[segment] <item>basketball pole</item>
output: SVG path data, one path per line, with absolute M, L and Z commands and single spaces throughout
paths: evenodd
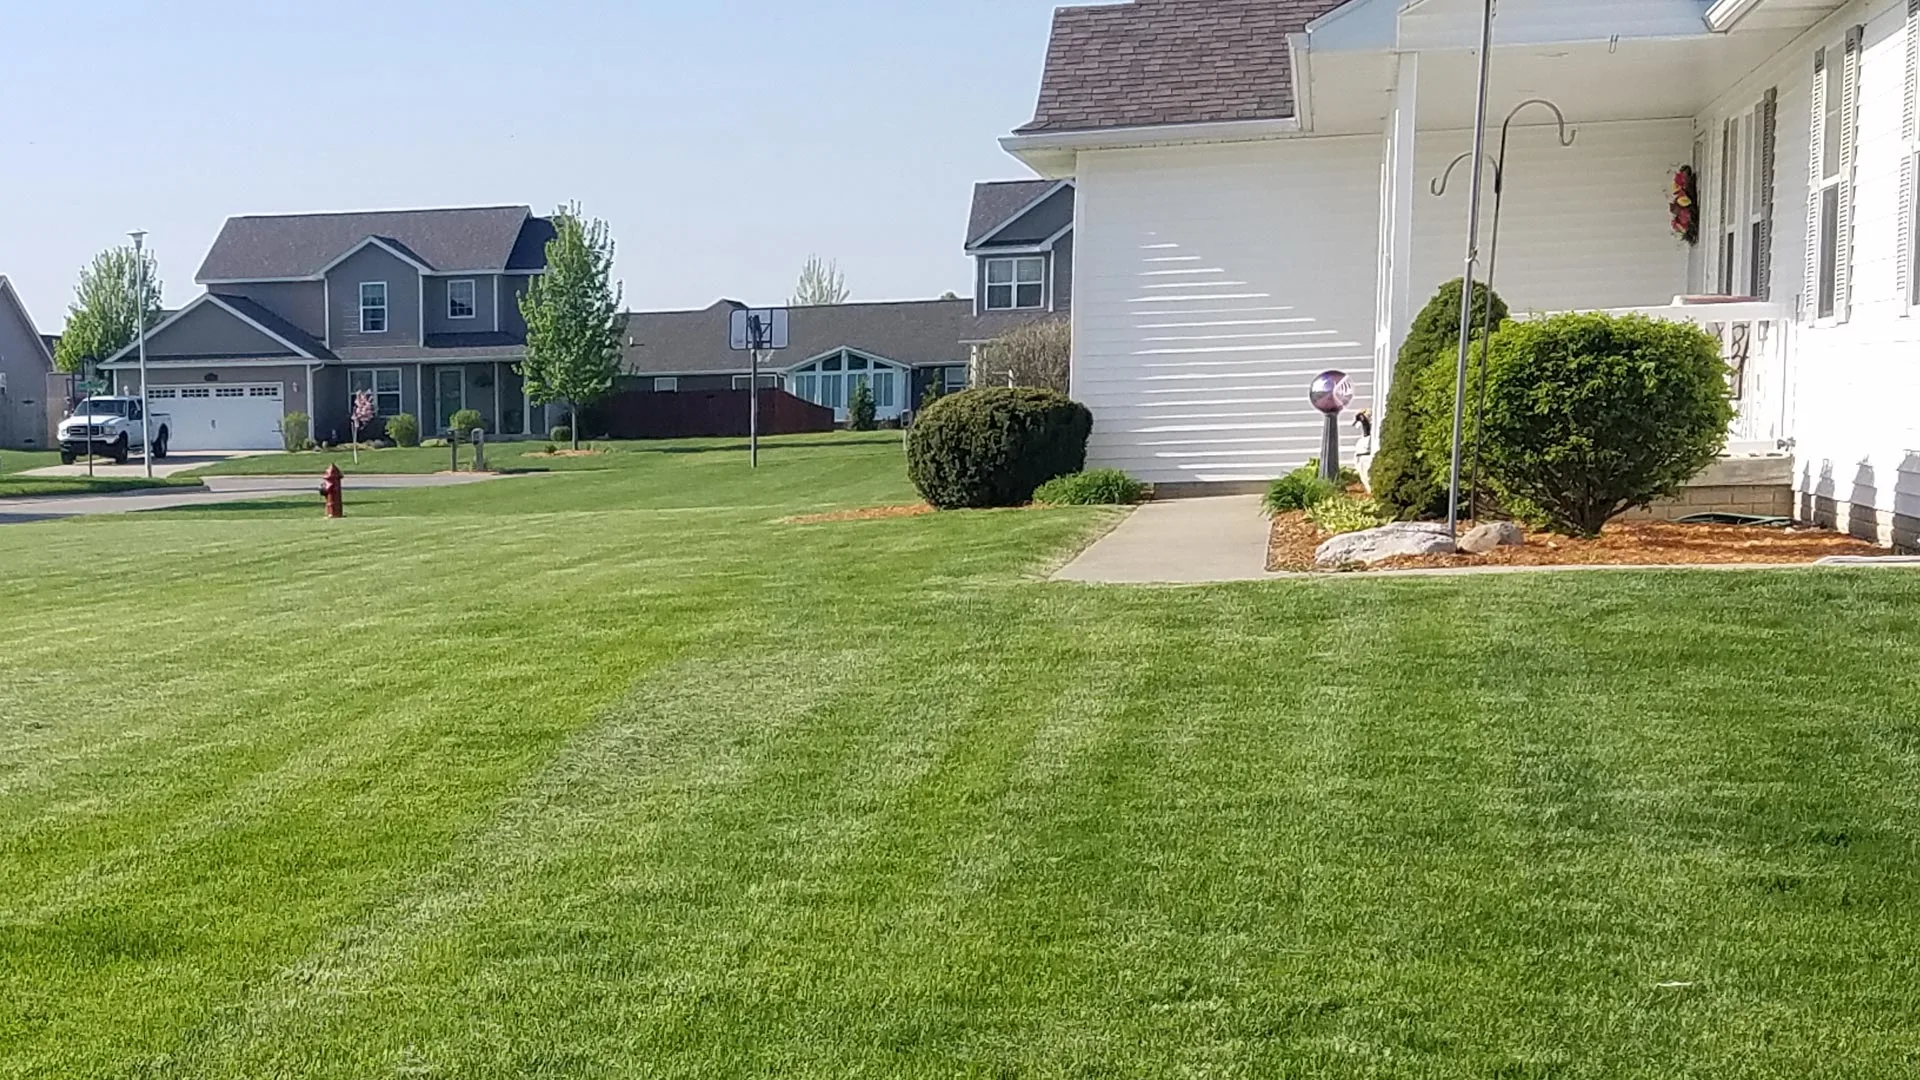
M 761 350 L 770 327 L 763 327 L 758 315 L 749 315 L 748 320 L 750 363 L 749 406 L 749 441 L 750 469 L 758 469 L 759 410 L 758 391 L 758 377 Z

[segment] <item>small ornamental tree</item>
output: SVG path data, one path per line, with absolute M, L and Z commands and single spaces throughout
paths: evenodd
M 546 244 L 547 272 L 535 277 L 519 305 L 527 326 L 526 359 L 519 365 L 529 399 L 536 405 L 565 402 L 569 413 L 568 435 L 573 449 L 578 450 L 579 410 L 611 392 L 621 365 L 621 287 L 611 279 L 615 246 L 604 220 L 584 221 L 577 205 L 558 209 L 552 218 L 556 236 Z
M 1549 526 L 1572 535 L 1593 536 L 1618 514 L 1674 494 L 1722 453 L 1734 412 L 1720 342 L 1696 325 L 1638 317 L 1583 313 L 1509 324 L 1493 334 L 1486 369 L 1486 402 L 1481 437 L 1482 470 L 1499 498 L 1537 512 Z M 1452 380 L 1427 379 L 1426 408 L 1451 400 Z M 1428 434 L 1427 453 L 1440 453 L 1441 433 L 1436 429 Z
M 873 431 L 876 427 L 876 406 L 873 393 L 866 381 L 861 380 L 856 383 L 848 403 L 848 431 Z
M 1070 384 L 1072 343 L 1070 322 L 1064 317 L 1025 323 L 1010 330 L 983 346 L 981 364 L 983 385 L 1006 385 L 1049 389 L 1064 394 L 1069 392 Z
M 1448 494 L 1445 481 L 1437 482 L 1433 460 L 1422 445 L 1428 423 L 1445 423 L 1451 436 L 1452 401 L 1450 395 L 1445 409 L 1430 413 L 1421 389 L 1422 373 L 1443 361 L 1449 372 L 1457 372 L 1462 278 L 1447 282 L 1414 320 L 1399 354 L 1388 395 L 1379 446 L 1370 470 L 1371 491 L 1383 510 L 1401 520 L 1411 520 L 1445 512 Z M 1491 302 L 1495 329 L 1508 320 L 1508 309 L 1498 296 L 1476 281 L 1472 324 L 1478 332 Z M 1445 457 L 1451 461 L 1450 444 Z
M 361 431 L 376 419 L 377 411 L 374 395 L 370 391 L 362 390 L 355 393 L 350 414 L 354 461 L 358 462 L 358 455 Z

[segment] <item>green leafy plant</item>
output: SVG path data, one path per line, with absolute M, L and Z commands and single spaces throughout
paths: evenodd
M 1089 409 L 1057 392 L 1034 388 L 992 388 L 969 390 L 945 396 L 926 408 L 911 430 L 907 445 L 909 477 L 926 501 L 937 508 L 1021 506 L 1028 503 L 1043 482 L 1082 470 L 1093 421 Z
M 1480 437 L 1481 471 L 1496 495 L 1511 507 L 1542 518 L 1549 527 L 1572 535 L 1593 536 L 1618 514 L 1672 495 L 1722 453 L 1734 412 L 1719 341 L 1698 326 L 1644 317 L 1583 313 L 1508 324 L 1493 335 L 1486 370 L 1486 409 Z M 1434 376 L 1422 388 L 1430 409 L 1451 398 L 1452 387 Z M 1441 434 L 1429 432 L 1427 454 L 1439 453 Z
M 1035 491 L 1034 502 L 1056 506 L 1081 505 L 1131 505 L 1145 500 L 1151 493 L 1150 486 L 1117 469 L 1096 469 L 1058 477 L 1043 484 Z
M 870 431 L 876 429 L 875 402 L 873 391 L 864 379 L 856 382 L 848 402 L 848 415 L 847 428 L 852 431 Z
M 571 444 L 573 440 L 573 429 L 565 424 L 552 427 L 549 433 L 549 439 L 556 444 L 562 443 Z
M 1325 532 L 1336 535 L 1376 528 L 1392 518 L 1375 500 L 1357 498 L 1342 494 L 1319 500 L 1309 508 L 1306 515 L 1309 521 Z
M 1272 482 L 1263 503 L 1269 515 L 1308 509 L 1316 503 L 1340 494 L 1342 486 L 1325 480 L 1319 476 L 1318 461 L 1313 461 Z M 1359 479 L 1355 473 L 1354 483 Z
M 284 450 L 289 453 L 299 452 L 304 449 L 309 440 L 308 435 L 310 419 L 307 413 L 296 411 L 284 413 L 281 423 L 281 430 Z
M 473 431 L 484 428 L 482 413 L 474 409 L 462 409 L 453 413 L 449 420 L 449 428 L 458 438 L 467 439 Z
M 420 428 L 418 420 L 413 414 L 399 413 L 387 418 L 385 425 L 386 437 L 394 442 L 396 446 L 404 448 L 417 447 L 420 443 Z
M 1445 512 L 1448 494 L 1445 482 L 1436 482 L 1436 469 L 1425 438 L 1428 425 L 1445 425 L 1451 438 L 1453 378 L 1457 376 L 1462 278 L 1446 283 L 1415 319 L 1399 354 L 1383 420 L 1380 443 L 1371 467 L 1371 490 L 1381 506 L 1398 519 L 1409 520 Z M 1485 286 L 1475 282 L 1472 325 L 1479 328 L 1491 303 L 1495 328 L 1505 323 L 1509 313 L 1505 303 Z M 1422 374 L 1437 365 L 1449 372 L 1449 395 L 1443 409 L 1435 409 L 1423 391 Z M 1451 447 L 1445 455 L 1450 467 Z
M 563 402 L 568 409 L 570 437 L 579 430 L 579 409 L 611 393 L 620 370 L 624 317 L 620 312 L 621 287 L 611 279 L 616 248 L 604 220 L 586 220 L 576 204 L 557 209 L 551 218 L 556 235 L 545 245 L 546 272 L 534 278 L 518 304 L 526 324 L 526 356 L 519 366 L 529 400 L 537 406 Z

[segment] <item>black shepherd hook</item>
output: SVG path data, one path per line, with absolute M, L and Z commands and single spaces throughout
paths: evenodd
M 1557 121 L 1559 146 L 1566 149 L 1574 144 L 1578 131 L 1570 129 L 1561 109 L 1548 99 L 1534 98 L 1521 102 L 1512 109 L 1503 123 L 1498 156 L 1489 162 L 1493 169 L 1495 203 L 1493 212 L 1486 278 L 1488 301 L 1483 318 L 1480 369 L 1473 427 L 1473 455 L 1467 488 L 1469 497 L 1468 506 L 1477 512 L 1477 485 L 1486 384 L 1486 370 L 1493 313 L 1492 299 L 1499 247 L 1499 238 L 1505 186 L 1505 171 L 1512 124 L 1518 115 L 1531 106 L 1542 106 L 1552 111 Z M 1469 151 L 1457 156 L 1442 176 L 1431 184 L 1430 189 L 1436 197 L 1445 195 L 1454 170 L 1474 155 Z

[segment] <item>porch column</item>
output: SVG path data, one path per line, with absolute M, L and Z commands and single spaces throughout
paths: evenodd
M 1396 358 L 1411 319 L 1411 273 L 1416 177 L 1419 53 L 1400 53 L 1394 57 L 1395 88 L 1386 126 L 1382 166 L 1381 218 L 1378 245 L 1374 412 L 1376 423 L 1382 422 Z
M 492 423 L 494 430 L 491 434 L 498 435 L 504 434 L 504 426 L 502 410 L 502 395 L 500 381 L 500 366 L 497 361 L 492 363 L 491 368 L 493 387 L 494 405 Z

